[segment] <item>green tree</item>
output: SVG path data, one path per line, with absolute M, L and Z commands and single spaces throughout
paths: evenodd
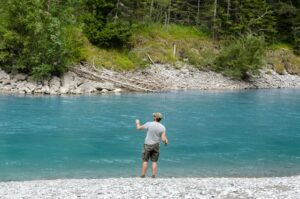
M 119 18 L 123 14 L 125 14 L 121 12 L 121 2 L 116 0 L 112 1 L 104 0 L 86 0 L 84 4 L 85 10 L 82 17 L 84 24 L 84 31 L 90 41 L 94 44 L 100 47 L 105 47 L 109 48 L 114 47 L 123 47 L 127 43 L 129 38 L 131 34 L 131 24 L 128 22 Z
M 215 67 L 216 71 L 222 72 L 226 75 L 238 79 L 242 79 L 244 80 L 248 79 L 250 74 L 257 73 L 259 68 L 263 65 L 263 60 L 265 49 L 265 43 L 263 37 L 256 37 L 252 35 L 248 35 L 242 37 L 239 39 L 224 45 L 215 61 Z
M 268 42 L 272 42 L 274 40 L 276 33 L 276 19 L 273 12 L 272 8 L 269 6 L 265 0 L 242 0 L 244 1 L 236 0 L 231 0 L 229 5 L 227 0 L 225 1 L 223 0 L 220 4 L 219 9 L 218 16 L 221 20 L 221 24 L 219 34 L 237 36 L 247 34 L 250 32 L 257 35 L 261 35 L 266 37 Z
M 79 51 L 72 49 L 79 41 L 75 39 L 72 43 L 68 42 L 70 36 L 65 33 L 68 28 L 62 26 L 62 24 L 59 18 L 53 16 L 49 7 L 47 7 L 47 1 L 39 0 L 8 0 L 5 4 L 5 16 L 6 20 L 5 24 L 1 26 L 0 33 L 0 65 L 6 70 L 10 72 L 21 72 L 31 74 L 38 79 L 53 75 L 59 75 L 66 69 L 66 65 L 72 62 L 74 58 L 80 58 Z

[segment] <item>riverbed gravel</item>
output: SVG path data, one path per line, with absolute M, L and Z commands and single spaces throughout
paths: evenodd
M 269 199 L 300 199 L 300 176 L 293 177 L 281 177 L 259 178 L 154 178 L 121 178 L 99 179 L 68 179 L 48 180 L 17 182 L 0 182 L 0 198 L 10 199 L 12 198 L 17 199 L 36 198 L 40 199 L 45 198 L 66 198 L 70 199 L 75 198 L 124 198 L 194 198 L 205 198 L 226 199 L 243 198 L 248 199 L 252 198 Z

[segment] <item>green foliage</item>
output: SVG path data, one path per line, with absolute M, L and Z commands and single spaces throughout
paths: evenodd
M 207 35 L 196 29 L 192 27 L 172 24 L 168 26 L 166 26 L 159 24 L 152 24 L 150 25 L 141 27 L 133 33 L 132 42 L 133 46 L 139 51 L 138 56 L 142 58 L 148 59 L 148 54 L 154 62 L 161 63 L 169 63 L 171 64 L 177 61 L 182 61 L 186 60 L 190 63 L 200 67 L 208 65 L 204 57 L 205 54 L 209 54 L 213 48 L 213 44 L 209 39 Z M 174 44 L 176 44 L 176 55 L 175 58 L 173 52 L 174 48 Z
M 291 74 L 300 74 L 300 57 L 295 55 L 291 46 L 281 44 L 279 45 L 274 45 L 267 51 L 266 56 L 267 63 L 272 66 L 275 71 L 280 74 L 283 74 L 287 72 Z
M 220 4 L 218 15 L 220 20 L 220 26 L 218 30 L 220 36 L 237 36 L 244 35 L 250 33 L 257 35 L 265 36 L 267 38 L 267 42 L 271 43 L 274 39 L 276 32 L 275 27 L 276 23 L 273 11 L 266 1 L 262 0 L 245 0 L 241 1 L 237 0 L 230 0 L 230 7 L 229 11 L 227 2 L 223 4 Z
M 293 41 L 293 39 L 290 34 L 295 23 L 295 19 L 297 15 L 297 9 L 289 3 L 279 2 L 273 6 L 274 8 L 274 12 L 277 19 L 277 29 L 279 34 L 278 35 L 278 39 L 283 42 L 292 43 Z
M 0 34 L 1 41 L 0 46 L 0 65 L 6 70 L 10 72 L 20 72 L 32 74 L 34 78 L 39 79 L 53 75 L 59 75 L 66 69 L 66 65 L 73 61 L 79 56 L 76 50 L 78 47 L 77 40 L 73 39 L 70 43 L 70 29 L 62 26 L 61 20 L 50 13 L 47 6 L 45 6 L 46 1 L 38 0 L 10 0 L 5 4 L 7 20 L 6 25 L 1 27 Z
M 85 2 L 86 11 L 83 15 L 82 18 L 85 25 L 84 30 L 89 40 L 94 44 L 100 47 L 110 48 L 117 47 L 122 47 L 127 43 L 129 38 L 131 34 L 131 26 L 129 22 L 121 21 L 116 19 L 112 22 L 108 20 L 112 11 L 114 7 L 117 2 L 116 1 L 100 0 L 89 0 Z
M 178 61 L 183 61 L 202 69 L 214 67 L 218 70 L 237 78 L 246 78 L 249 72 L 255 72 L 260 60 L 258 52 L 264 51 L 259 46 L 263 46 L 261 37 L 265 38 L 266 43 L 284 42 L 293 47 L 294 52 L 300 54 L 300 4 L 298 0 L 267 1 L 263 0 L 186 0 L 68 0 L 64 1 L 58 0 L 0 0 L 0 66 L 8 72 L 21 72 L 33 75 L 37 79 L 61 74 L 73 63 L 84 60 L 99 67 L 104 67 L 119 70 L 129 70 L 144 67 L 151 62 L 149 57 L 156 63 L 174 63 Z M 278 61 L 275 69 L 279 72 L 290 71 L 298 74 L 298 68 L 291 65 L 298 65 L 298 60 L 286 66 L 285 62 Z M 235 41 L 223 48 L 220 55 L 215 59 L 218 54 L 218 42 L 231 40 Z M 259 37 L 250 36 L 243 36 L 249 33 Z M 209 37 L 214 36 L 214 44 Z M 174 48 L 176 44 L 176 52 L 174 57 Z M 242 35 L 242 39 L 234 40 Z M 247 45 L 251 46 L 246 49 Z
M 238 79 L 242 79 L 244 80 L 248 78 L 250 73 L 257 73 L 259 68 L 262 66 L 265 49 L 265 43 L 263 37 L 256 37 L 252 35 L 248 35 L 237 40 L 231 42 L 221 49 L 220 53 L 216 59 L 215 63 L 215 67 L 216 71 L 222 72 L 226 75 Z
M 298 14 L 297 19 L 294 25 L 292 30 L 293 36 L 293 40 L 294 52 L 298 55 L 300 55 L 300 14 Z
M 99 31 L 96 38 L 93 39 L 95 39 L 97 44 L 100 46 L 108 48 L 111 47 L 122 47 L 126 44 L 127 44 L 130 37 L 132 33 L 130 24 L 126 22 L 110 22 L 106 24 L 105 28 L 101 31 Z

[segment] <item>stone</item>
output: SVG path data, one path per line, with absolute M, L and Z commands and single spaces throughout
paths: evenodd
M 10 85 L 11 83 L 9 79 L 4 79 L 0 80 L 0 83 L 1 81 L 3 85 Z
M 61 82 L 60 78 L 59 78 L 55 76 L 49 81 L 49 86 L 52 87 L 60 87 L 61 86 Z
M 101 93 L 105 93 L 110 92 L 106 89 L 102 89 L 101 92 Z
M 60 94 L 60 90 L 61 82 L 60 78 L 59 78 L 55 76 L 49 81 L 49 85 L 50 89 L 49 92 L 51 95 L 58 95 Z
M 10 78 L 10 76 L 4 71 L 0 69 L 0 80 L 9 80 Z
M 42 85 L 45 86 L 49 86 L 49 80 L 46 79 L 42 81 Z
M 93 85 L 98 91 L 102 91 L 104 89 L 109 90 L 113 90 L 114 89 L 114 85 L 111 83 L 107 82 L 103 83 L 99 83 L 95 82 Z
M 62 94 L 66 94 L 70 93 L 70 91 L 69 87 L 65 86 L 64 86 L 60 88 L 60 93 Z
M 28 82 L 24 85 L 27 87 L 26 92 L 27 93 L 34 93 L 34 92 L 37 87 L 37 85 L 31 82 Z
M 12 86 L 10 85 L 5 85 L 3 88 L 4 91 L 10 91 L 12 88 Z
M 122 92 L 122 89 L 118 88 L 113 91 L 116 93 Z
M 28 75 L 20 73 L 16 75 L 13 77 L 14 82 L 15 80 L 15 82 L 22 81 L 28 80 L 27 79 Z
M 68 72 L 66 73 L 65 73 L 61 80 L 61 83 L 64 88 L 63 91 L 69 90 L 72 89 L 77 88 L 78 82 L 78 80 L 80 79 L 76 78 L 76 74 L 72 72 Z
M 50 94 L 50 90 L 49 86 L 43 86 L 41 90 L 41 93 L 46 94 Z
M 82 93 L 93 93 L 97 91 L 97 90 L 93 85 L 91 82 L 86 82 L 82 84 L 76 89 L 77 93 L 77 94 Z

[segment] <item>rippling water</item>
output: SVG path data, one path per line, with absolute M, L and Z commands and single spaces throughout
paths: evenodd
M 145 133 L 135 130 L 135 118 L 140 118 L 142 123 L 152 119 L 152 112 L 160 111 L 166 116 L 163 122 L 166 126 L 170 144 L 166 147 L 162 145 L 158 175 L 166 177 L 173 176 L 177 177 L 230 176 L 275 176 L 300 175 L 300 90 L 285 90 L 215 91 L 180 92 L 155 94 L 131 94 L 115 96 L 83 96 L 49 97 L 0 96 L 0 180 L 24 180 L 39 179 L 125 177 L 140 175 L 141 153 Z

